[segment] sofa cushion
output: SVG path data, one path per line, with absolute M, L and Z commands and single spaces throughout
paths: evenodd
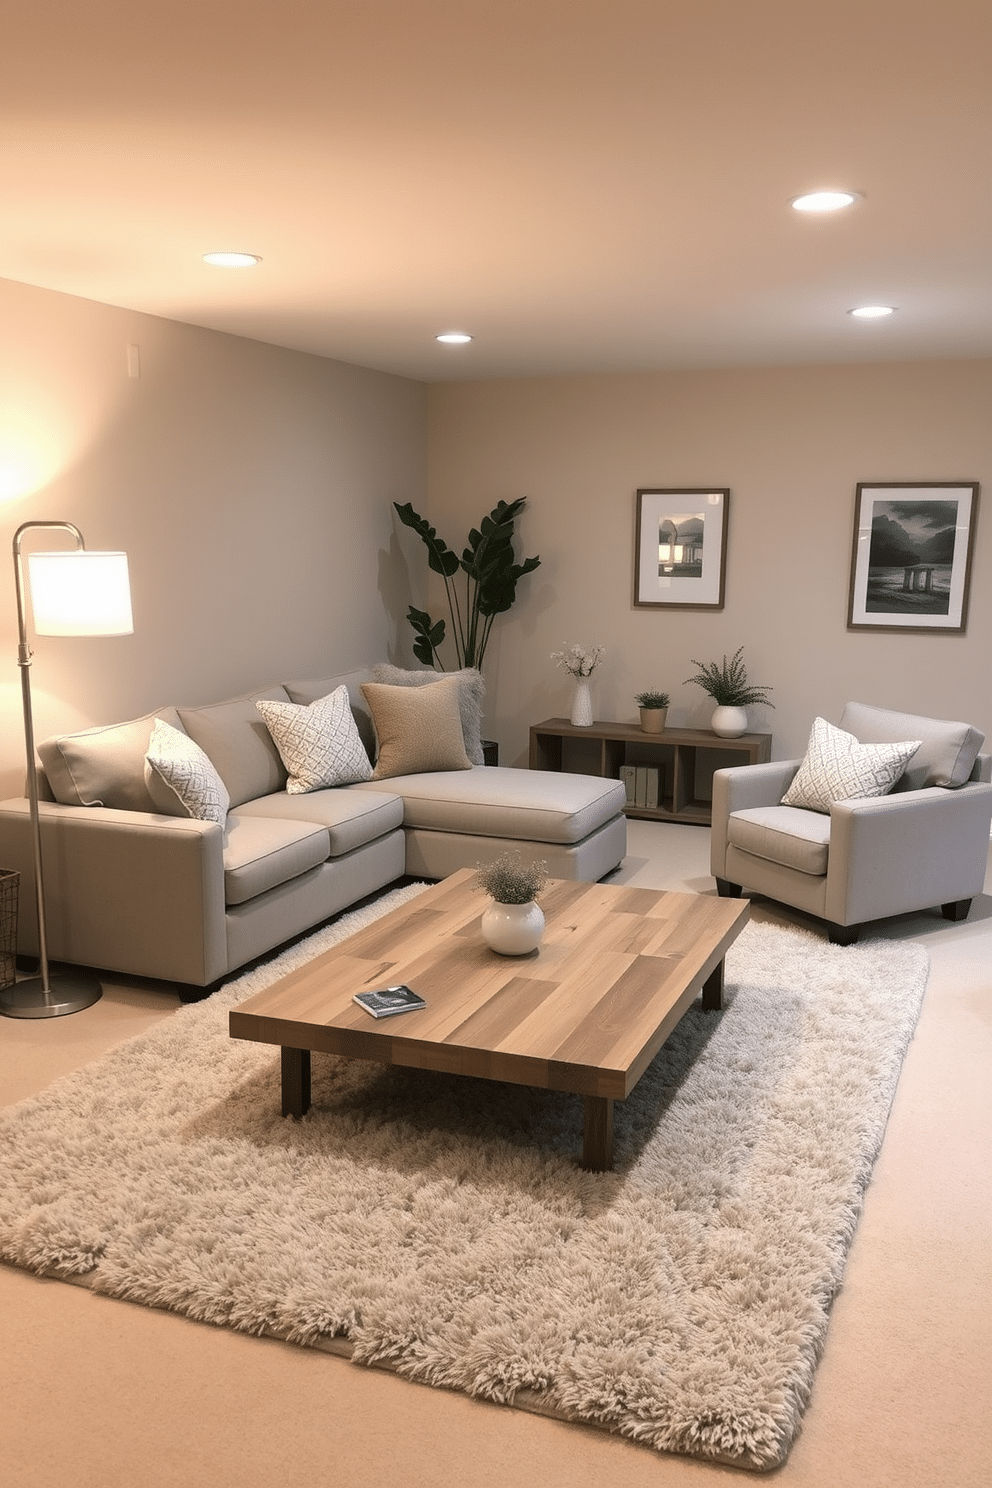
M 593 776 L 502 767 L 474 767 L 468 772 L 414 774 L 390 779 L 390 788 L 404 800 L 404 826 L 515 840 L 566 844 L 579 842 L 605 823 L 623 814 L 626 796 L 622 783 Z M 358 794 L 372 788 L 359 784 L 348 789 Z
M 183 732 L 156 717 L 145 759 L 145 779 L 148 790 L 157 810 L 166 814 L 225 824 L 229 806 L 228 792 L 212 763 L 197 743 Z
M 278 686 L 254 691 L 241 697 L 202 707 L 182 707 L 178 709 L 182 727 L 201 747 L 217 769 L 228 791 L 233 809 L 245 801 L 285 789 L 287 773 L 275 744 L 255 705 L 258 699 L 289 700 L 284 688 Z
M 352 715 L 347 687 L 341 685 L 330 694 L 307 705 L 260 699 L 256 703 L 289 774 L 286 789 L 290 795 L 307 793 L 316 789 L 344 785 L 372 778 L 372 767 Z
M 334 788 L 293 796 L 280 793 L 242 804 L 238 809 L 238 816 L 249 815 L 316 824 L 326 828 L 329 838 L 329 857 L 337 857 L 400 828 L 403 823 L 403 804 L 401 798 L 391 792 L 371 790 L 359 792 L 348 789 Z
M 731 814 L 727 823 L 728 842 L 743 851 L 812 876 L 823 876 L 827 873 L 830 827 L 830 817 L 819 812 L 781 805 L 741 810 Z
M 454 678 L 446 678 L 425 686 L 411 688 L 377 683 L 362 684 L 362 690 L 371 710 L 377 737 L 377 754 L 373 780 L 423 772 L 470 770 L 472 766 L 465 751 L 459 703 L 462 683 Z
M 356 725 L 370 761 L 374 761 L 376 748 L 375 731 L 370 712 L 361 690 L 361 684 L 372 680 L 369 669 L 364 668 L 329 677 L 288 681 L 283 684 L 291 701 L 298 704 L 308 704 L 328 695 L 343 685 L 347 688 Z
M 476 668 L 467 668 L 451 673 L 440 674 L 432 669 L 406 670 L 383 662 L 371 668 L 371 681 L 392 685 L 421 687 L 437 681 L 442 677 L 455 678 L 460 682 L 459 705 L 465 749 L 471 763 L 479 765 L 484 763 L 482 743 L 482 716 L 485 693 L 485 683 L 481 672 Z
M 968 780 L 985 737 L 983 733 L 966 723 L 940 720 L 881 709 L 855 702 L 848 702 L 839 724 L 864 744 L 890 743 L 901 739 L 918 738 L 921 745 L 895 787 L 897 791 L 933 786 L 958 787 Z
M 145 759 L 156 717 L 178 730 L 183 727 L 175 708 L 165 707 L 135 720 L 67 735 L 54 736 L 41 742 L 37 749 L 55 800 L 63 805 L 107 807 L 117 809 L 153 812 L 158 809 L 149 793 L 145 778 Z
M 327 830 L 314 823 L 255 817 L 232 813 L 229 817 L 223 856 L 224 863 L 225 901 L 228 906 L 243 904 L 270 889 L 297 877 L 324 862 L 328 857 L 329 844 Z
M 817 717 L 814 721 L 806 754 L 790 786 L 782 798 L 782 805 L 829 813 L 831 802 L 881 796 L 889 792 L 919 747 L 920 739 L 891 743 L 861 745 L 854 736 Z

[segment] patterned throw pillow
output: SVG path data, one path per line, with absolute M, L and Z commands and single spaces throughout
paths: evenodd
M 184 733 L 155 718 L 145 759 L 145 781 L 156 808 L 164 814 L 184 816 L 225 825 L 229 808 L 229 794 L 215 767 L 199 745 Z
M 831 802 L 883 796 L 891 790 L 920 746 L 920 740 L 886 744 L 861 744 L 854 736 L 818 717 L 814 721 L 806 755 L 781 804 L 829 814 Z
M 257 700 L 256 704 L 274 741 L 289 775 L 286 788 L 290 795 L 372 779 L 372 767 L 352 714 L 347 687 L 343 685 L 307 706 L 268 700 Z

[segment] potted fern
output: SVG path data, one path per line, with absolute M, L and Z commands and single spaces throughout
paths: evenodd
M 646 690 L 634 696 L 639 709 L 641 730 L 651 733 L 661 733 L 665 727 L 670 698 L 668 693 L 656 690 Z
M 699 668 L 699 672 L 685 681 L 701 687 L 717 704 L 710 723 L 713 732 L 722 737 L 738 737 L 746 732 L 748 724 L 747 707 L 758 704 L 774 707 L 767 696 L 768 686 L 749 684 L 741 646 L 730 660 L 724 655 L 721 662 L 701 662 L 693 658 L 691 662 Z

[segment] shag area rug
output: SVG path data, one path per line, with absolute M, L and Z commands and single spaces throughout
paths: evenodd
M 312 1111 L 300 1122 L 280 1117 L 279 1050 L 229 1038 L 228 1008 L 399 902 L 415 885 L 347 917 L 0 1116 L 0 1258 L 44 1273 L 88 1278 L 95 1290 L 213 1323 L 330 1349 L 416 1380 L 606 1428 L 653 1447 L 753 1469 L 781 1464 L 800 1425 L 846 1256 L 928 978 L 928 957 L 920 946 L 880 941 L 840 949 L 806 932 L 750 924 L 726 957 L 726 1008 L 717 1014 L 691 1009 L 627 1101 L 616 1105 L 616 1171 L 595 1175 L 579 1169 L 583 1104 L 579 1097 L 314 1055 Z

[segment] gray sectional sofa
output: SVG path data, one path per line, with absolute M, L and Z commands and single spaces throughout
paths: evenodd
M 404 876 L 437 879 L 516 847 L 547 861 L 552 876 L 595 881 L 619 866 L 627 849 L 623 786 L 597 777 L 480 765 L 481 744 L 465 735 L 466 757 L 452 768 L 424 769 L 325 788 L 298 787 L 257 705 L 259 701 L 295 705 L 275 712 L 294 713 L 346 687 L 351 717 L 371 762 L 383 753 L 362 687 L 373 675 L 366 669 L 341 676 L 286 682 L 212 705 L 159 709 L 141 719 L 46 741 L 38 747 L 43 767 L 40 809 L 49 957 L 58 961 L 175 982 L 186 997 L 215 984 L 237 968 Z M 196 743 L 215 769 L 224 799 L 219 820 L 202 820 L 162 805 L 161 781 L 149 774 L 147 756 L 156 718 Z M 28 956 L 38 949 L 33 883 L 29 801 L 20 797 L 0 802 L 0 867 L 22 874 L 18 951 Z M 400 689 L 379 684 L 380 694 L 391 699 Z

